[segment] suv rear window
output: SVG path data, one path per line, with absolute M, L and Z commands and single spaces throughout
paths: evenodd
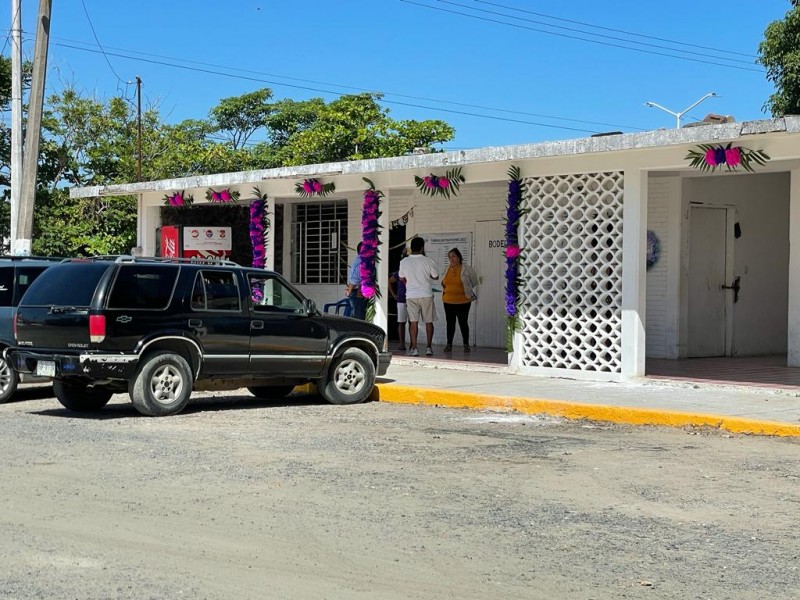
M 58 264 L 50 267 L 35 280 L 28 289 L 20 304 L 28 306 L 47 306 L 56 305 L 89 307 L 99 280 L 110 265 L 106 263 L 97 262 L 91 263 L 81 262 Z
M 179 270 L 178 266 L 136 265 L 122 265 L 119 270 L 114 283 L 108 303 L 108 308 L 115 309 L 162 309 L 168 306 L 176 283 Z

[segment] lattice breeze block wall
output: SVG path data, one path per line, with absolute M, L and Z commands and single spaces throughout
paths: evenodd
M 526 178 L 523 184 L 523 202 L 531 210 L 521 218 L 520 244 L 524 251 L 520 275 L 523 285 L 520 290 L 522 305 L 519 312 L 522 328 L 521 366 L 526 367 L 558 368 L 619 373 L 621 369 L 621 316 L 623 195 L 624 182 L 622 171 Z

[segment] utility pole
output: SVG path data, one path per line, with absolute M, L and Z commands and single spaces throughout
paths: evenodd
M 681 117 L 686 114 L 695 107 L 709 97 L 715 97 L 718 95 L 714 92 L 708 93 L 681 112 L 674 112 L 654 102 L 646 102 L 645 106 L 658 108 L 672 115 L 676 118 L 676 129 L 681 127 Z
M 22 174 L 23 150 L 22 101 L 22 55 L 21 32 L 21 0 L 12 0 L 11 5 L 12 14 L 11 23 L 11 63 L 12 67 L 11 122 L 10 205 L 11 218 L 10 223 L 10 252 L 14 254 L 18 232 L 18 221 Z
M 141 85 L 142 81 L 140 77 L 136 75 L 137 93 L 137 144 L 138 166 L 137 172 L 138 176 L 137 181 L 142 182 L 142 122 L 141 99 Z
M 28 110 L 28 117 L 23 158 L 23 174 L 21 194 L 19 203 L 18 232 L 14 253 L 20 255 L 30 255 L 33 224 L 33 214 L 35 202 L 41 127 L 44 99 L 45 83 L 50 31 L 52 0 L 40 0 L 35 44 L 33 68 Z

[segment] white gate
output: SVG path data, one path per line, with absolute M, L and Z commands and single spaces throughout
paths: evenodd
M 476 324 L 474 328 L 475 345 L 480 347 L 501 348 L 505 347 L 505 330 L 506 326 L 504 294 L 505 284 L 504 278 L 505 264 L 505 230 L 503 221 L 478 221 L 475 225 L 475 251 L 474 266 L 481 282 L 477 292 L 478 298 L 474 306 Z

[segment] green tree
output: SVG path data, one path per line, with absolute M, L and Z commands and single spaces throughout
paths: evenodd
M 382 94 L 364 93 L 356 95 L 345 95 L 319 108 L 318 116 L 308 127 L 290 136 L 285 145 L 286 163 L 294 165 L 403 155 L 420 146 L 431 152 L 433 144 L 446 142 L 454 137 L 454 129 L 446 123 L 436 120 L 395 122 L 388 115 L 388 110 L 379 105 Z
M 783 20 L 775 21 L 769 24 L 765 31 L 765 38 L 759 45 L 759 57 L 757 61 L 767 69 L 767 79 L 775 85 L 775 93 L 770 96 L 763 108 L 776 117 L 791 114 L 800 114 L 800 0 L 790 0 L 792 7 L 786 14 Z

